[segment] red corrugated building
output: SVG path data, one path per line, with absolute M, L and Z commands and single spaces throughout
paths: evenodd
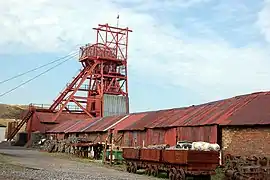
M 114 136 L 114 142 L 121 146 L 144 146 L 152 144 L 166 144 L 175 145 L 176 142 L 181 140 L 200 141 L 204 141 L 220 144 L 225 153 L 247 155 L 270 155 L 270 149 L 266 143 L 270 138 L 270 130 L 268 126 L 270 123 L 270 92 L 259 92 L 218 101 L 189 107 L 164 110 L 138 113 L 135 113 L 123 116 L 114 116 L 96 119 L 90 123 L 75 124 L 81 128 L 79 133 L 88 134 L 88 137 L 92 139 L 104 140 L 108 130 L 113 128 Z M 65 125 L 60 123 L 59 127 Z M 66 133 L 77 133 L 75 131 Z M 104 138 L 96 138 L 101 136 Z

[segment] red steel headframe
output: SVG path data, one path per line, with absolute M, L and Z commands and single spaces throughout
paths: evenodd
M 52 112 L 56 112 L 53 121 L 57 119 L 62 112 L 66 111 L 72 113 L 85 113 L 91 117 L 103 117 L 103 95 L 105 94 L 126 96 L 128 100 L 128 77 L 127 72 L 128 38 L 128 33 L 133 31 L 131 29 L 125 28 L 112 27 L 107 24 L 103 25 L 99 24 L 97 28 L 93 28 L 96 32 L 96 44 L 88 44 L 80 48 L 80 55 L 79 60 L 84 68 L 81 71 L 57 98 L 49 108 Z M 127 111 L 129 111 L 128 104 L 127 100 Z

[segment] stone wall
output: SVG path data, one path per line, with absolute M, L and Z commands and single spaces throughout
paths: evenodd
M 253 126 L 255 127 L 223 127 L 222 130 L 222 147 L 224 154 L 238 155 L 247 156 L 254 156 L 252 155 L 261 156 L 270 156 L 270 144 L 269 146 L 270 138 L 270 127 L 265 127 L 267 126 L 261 127 L 257 127 Z

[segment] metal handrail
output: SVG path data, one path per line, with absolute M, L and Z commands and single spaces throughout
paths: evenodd
M 48 108 L 52 105 L 46 104 L 31 104 L 32 108 L 33 107 L 44 109 L 50 109 Z
M 89 90 L 90 86 L 87 84 L 82 84 L 80 87 L 80 89 Z M 73 88 L 77 88 L 77 84 L 76 83 L 73 87 Z M 71 84 L 69 83 L 66 85 L 69 86 Z
M 88 44 L 80 48 L 81 49 L 80 54 L 80 59 L 83 59 L 87 57 L 96 57 L 107 58 L 120 59 L 121 61 L 122 57 L 119 56 L 118 58 L 116 55 L 116 48 L 108 47 L 103 44 L 99 43 L 101 44 Z

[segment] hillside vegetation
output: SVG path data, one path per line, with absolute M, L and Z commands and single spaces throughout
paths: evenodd
M 6 125 L 8 121 L 11 121 L 13 119 L 20 119 L 20 116 L 23 110 L 27 108 L 29 106 L 23 105 L 14 105 L 0 104 L 0 124 Z

